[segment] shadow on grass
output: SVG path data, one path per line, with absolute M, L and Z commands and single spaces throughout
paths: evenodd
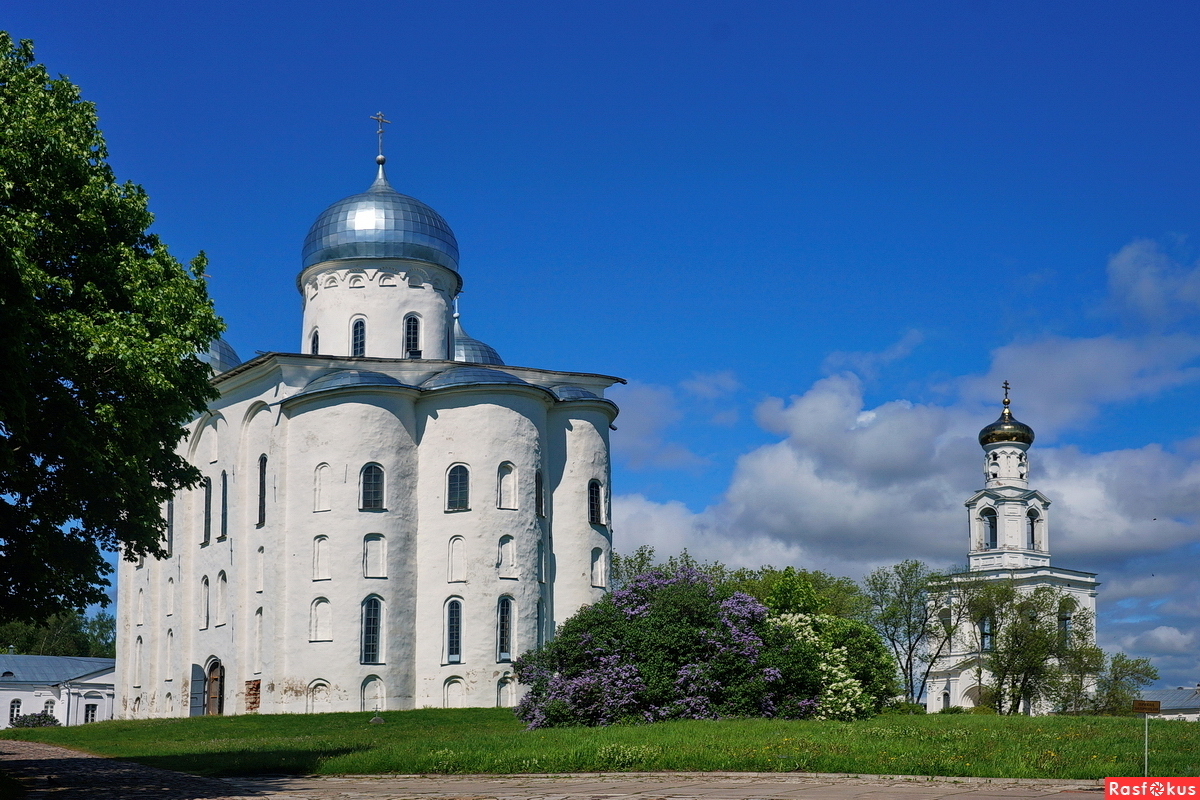
M 263 775 L 299 775 L 316 773 L 325 760 L 360 751 L 362 747 L 349 747 L 312 750 L 270 750 L 187 753 L 158 756 L 140 756 L 124 757 L 129 761 L 155 768 L 209 777 L 225 777 Z

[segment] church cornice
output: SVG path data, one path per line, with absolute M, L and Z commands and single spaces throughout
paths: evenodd
M 1013 487 L 999 487 L 979 490 L 963 504 L 968 507 L 975 505 L 981 500 L 986 498 L 1001 504 L 1007 502 L 1023 502 L 1036 498 L 1042 505 L 1047 507 L 1051 505 L 1052 501 L 1038 490 Z

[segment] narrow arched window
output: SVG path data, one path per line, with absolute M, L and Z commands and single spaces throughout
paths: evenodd
M 591 582 L 593 587 L 604 588 L 607 584 L 607 573 L 605 553 L 602 548 L 593 548 L 591 555 Z
M 200 626 L 201 629 L 208 629 L 210 621 L 210 583 L 208 577 L 204 576 L 201 581 Z
M 202 544 L 206 545 L 211 541 L 212 519 L 212 482 L 210 478 L 206 477 L 202 480 L 203 496 L 203 511 Z
M 368 464 L 361 469 L 361 487 L 360 510 L 384 509 L 384 472 L 382 467 L 377 464 Z
M 329 559 L 329 544 L 327 536 L 321 535 L 314 538 L 313 543 L 313 580 L 325 580 L 330 578 Z
M 422 351 L 420 338 L 420 321 L 418 317 L 410 315 L 404 319 L 404 337 L 406 357 L 412 359 L 420 359 L 422 356 Z
M 599 481 L 593 480 L 588 483 L 588 516 L 590 524 L 603 524 L 603 506 L 602 489 Z
M 455 465 L 448 471 L 447 486 L 447 495 L 446 508 L 450 511 L 460 511 L 469 509 L 469 472 L 467 467 L 463 465 Z
M 227 472 L 223 470 L 221 474 L 220 497 L 220 518 L 219 539 L 225 539 L 228 534 L 228 477 Z
M 455 536 L 449 541 L 448 550 L 448 561 L 447 582 L 460 582 L 465 580 L 464 559 L 464 552 L 465 542 L 462 536 Z
M 516 476 L 515 467 L 509 462 L 504 462 L 498 467 L 497 482 L 497 507 L 501 509 L 517 509 L 516 490 Z
M 11 726 L 17 718 L 21 716 L 21 700 L 15 699 L 10 702 L 9 726 Z
M 328 599 L 322 597 L 314 600 L 310 608 L 310 641 L 332 641 L 332 619 L 331 606 Z
M 994 625 L 991 617 L 984 617 L 979 624 L 981 650 L 985 652 L 991 651 L 994 647 Z
M 377 597 L 368 597 L 362 605 L 361 658 L 361 662 L 367 664 L 381 663 L 381 641 L 382 601 Z
M 141 687 L 143 680 L 144 656 L 143 652 L 144 646 L 142 637 L 138 636 L 135 642 L 133 687 Z
M 515 550 L 514 537 L 506 535 L 499 540 L 497 556 L 497 566 L 499 578 L 516 578 L 514 548 Z
M 330 510 L 331 469 L 328 464 L 322 463 L 316 469 L 314 475 L 314 512 Z
M 997 549 L 998 545 L 998 518 L 995 510 L 990 508 L 984 508 L 981 513 L 981 518 L 983 526 L 983 545 L 984 549 Z
M 497 611 L 497 660 L 501 662 L 511 661 L 512 657 L 513 631 L 513 600 L 509 597 L 502 597 L 499 601 Z
M 166 676 L 165 680 L 169 681 L 172 680 L 173 670 L 174 646 L 174 639 L 173 630 L 168 628 L 165 645 L 165 668 Z
M 144 623 L 144 590 L 139 588 L 137 596 L 136 613 L 136 625 L 141 627 Z
M 541 470 L 537 470 L 534 477 L 535 489 L 535 511 L 538 517 L 545 517 L 545 501 L 544 478 Z
M 226 616 L 228 584 L 226 572 L 222 571 L 218 573 L 216 596 L 216 620 L 215 625 L 220 626 L 226 624 Z
M 318 355 L 320 351 L 319 331 L 315 329 L 311 332 L 310 343 L 310 354 L 314 355 Z
M 350 355 L 353 357 L 361 357 L 365 356 L 366 343 L 365 324 L 364 320 L 360 319 L 354 321 L 352 326 L 351 343 L 351 351 Z
M 255 567 L 256 575 L 256 592 L 261 594 L 264 590 L 265 578 L 265 552 L 264 547 L 259 547 L 256 552 L 256 563 Z
M 1027 514 L 1027 547 L 1031 550 L 1038 550 L 1037 524 L 1040 519 L 1036 510 L 1030 510 Z
M 944 710 L 949 709 L 950 705 L 950 693 L 945 691 L 941 695 L 942 703 L 941 708 Z
M 172 498 L 167 501 L 166 508 L 166 525 L 165 548 L 168 557 L 173 556 L 174 524 L 174 503 Z
M 265 525 L 266 513 L 267 466 L 268 460 L 266 454 L 261 454 L 258 460 L 258 491 L 257 514 L 257 526 Z
M 48 700 L 44 703 L 43 712 L 48 715 L 53 715 L 55 707 L 55 701 L 52 699 Z
M 261 607 L 255 610 L 254 619 L 254 628 L 253 651 L 252 656 L 254 673 L 258 674 L 262 672 L 263 652 L 263 610 Z
M 173 577 L 169 577 L 167 581 L 166 594 L 166 616 L 172 616 L 174 612 L 175 602 L 175 582 Z
M 383 535 L 376 533 L 364 536 L 363 555 L 363 573 L 365 578 L 387 578 L 386 551 L 386 541 Z
M 446 663 L 462 663 L 462 602 L 455 599 L 449 601 L 446 606 Z

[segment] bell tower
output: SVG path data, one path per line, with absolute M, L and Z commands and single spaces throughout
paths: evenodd
M 1040 491 L 1029 489 L 1029 468 L 1028 451 L 1035 438 L 1032 428 L 1016 420 L 1010 409 L 1009 384 L 1005 381 L 1002 413 L 996 421 L 981 430 L 978 440 L 984 451 L 984 472 L 985 488 L 975 493 L 966 503 L 969 515 L 969 563 L 971 571 L 1050 566 L 1048 517 L 1049 501 Z

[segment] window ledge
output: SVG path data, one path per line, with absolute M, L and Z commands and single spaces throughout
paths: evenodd
M 445 513 L 462 513 L 471 511 L 471 508 L 465 508 L 461 509 L 445 509 Z
M 499 580 L 519 581 L 519 577 L 515 576 L 498 576 Z
M 380 513 L 388 511 L 388 509 L 384 507 L 374 508 L 364 508 L 360 507 L 358 510 L 361 512 L 370 513 Z

